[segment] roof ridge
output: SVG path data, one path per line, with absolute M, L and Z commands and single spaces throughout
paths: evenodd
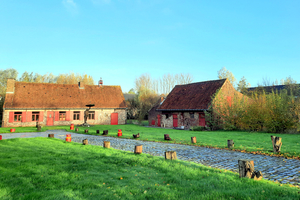
M 184 86 L 189 85 L 202 83 L 215 82 L 220 82 L 224 81 L 224 82 L 228 79 L 226 78 L 224 79 L 210 80 L 206 81 L 198 82 L 191 83 L 179 85 L 174 85 L 177 86 Z
M 78 86 L 78 84 L 71 84 L 55 83 L 43 83 L 29 82 L 17 81 L 14 83 L 25 84 L 32 84 L 47 85 L 51 85 L 49 84 L 56 85 L 74 85 Z M 110 86 L 116 87 L 120 87 L 120 85 L 101 85 L 104 87 L 108 86 L 112 87 Z M 85 84 L 85 86 L 97 86 L 98 88 L 98 85 L 91 85 Z

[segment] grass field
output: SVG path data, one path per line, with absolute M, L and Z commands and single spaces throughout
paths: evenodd
M 152 128 L 130 124 L 125 125 L 100 125 L 89 127 L 79 127 L 79 133 L 84 133 L 85 128 L 90 130 L 88 134 L 97 135 L 95 130 L 100 130 L 101 135 L 104 129 L 109 131 L 108 136 L 117 137 L 118 129 L 122 129 L 122 138 L 133 138 L 133 134 L 140 133 L 140 137 L 136 140 L 175 143 L 193 145 L 216 148 L 227 149 L 227 140 L 232 139 L 235 144 L 234 150 L 253 153 L 256 154 L 262 154 L 276 156 L 273 152 L 271 139 L 271 135 L 282 137 L 282 146 L 280 156 L 300 159 L 300 134 L 283 134 L 263 133 L 253 132 L 253 133 L 237 131 L 198 131 L 178 130 L 172 129 Z M 15 132 L 36 132 L 36 127 L 17 127 Z M 72 132 L 76 131 L 71 131 L 69 126 L 55 126 L 53 127 L 43 127 L 42 131 L 53 129 L 63 129 Z M 0 128 L 0 133 L 9 133 L 10 128 Z M 172 140 L 173 141 L 164 141 L 164 134 L 169 134 Z M 197 144 L 191 144 L 191 139 L 194 135 L 197 139 Z
M 181 161 L 175 161 L 165 160 L 161 157 L 155 157 L 145 154 L 136 155 L 132 153 L 90 145 L 83 145 L 76 143 L 67 143 L 61 140 L 52 138 L 35 138 L 21 139 L 0 140 L 0 199 L 293 199 L 298 200 L 300 196 L 298 188 L 265 180 L 255 181 L 251 179 L 239 178 L 237 173 L 211 168 L 198 164 Z

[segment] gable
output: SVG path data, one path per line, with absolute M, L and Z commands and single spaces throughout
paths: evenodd
M 220 79 L 222 80 L 217 80 L 201 82 L 183 85 L 176 85 L 167 97 L 165 101 L 159 106 L 157 110 L 162 110 L 160 111 L 169 110 L 169 111 L 176 110 L 207 110 L 212 100 L 212 96 L 222 87 L 226 80 L 227 79 Z
M 77 84 L 62 84 L 40 83 L 15 82 L 14 93 L 7 93 L 5 101 L 4 108 L 48 108 L 86 108 L 86 104 L 95 104 L 94 108 L 126 108 L 124 97 L 120 86 L 104 86 L 100 87 L 96 85 L 85 85 L 84 89 L 80 89 Z

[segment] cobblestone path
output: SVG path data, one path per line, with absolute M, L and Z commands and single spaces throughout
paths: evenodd
M 233 151 L 216 149 L 201 147 L 177 144 L 161 143 L 135 140 L 131 139 L 114 138 L 112 137 L 87 135 L 72 133 L 72 141 L 81 143 L 83 139 L 88 139 L 88 144 L 103 146 L 103 141 L 110 141 L 111 145 L 111 148 L 133 152 L 135 145 L 143 145 L 143 153 L 149 154 L 155 156 L 164 156 L 164 151 L 176 151 L 177 157 L 178 159 L 198 163 L 215 168 L 226 169 L 234 172 L 238 172 L 238 159 L 250 159 L 254 161 L 255 169 L 261 171 L 264 179 L 297 185 L 300 185 L 300 160 L 290 159 L 286 159 L 282 157 L 273 157 L 262 155 L 258 155 Z M 55 130 L 56 131 L 47 131 L 43 133 L 25 133 L 3 134 L 3 139 L 6 139 L 18 137 L 46 137 L 50 133 L 54 133 L 55 137 L 64 140 L 67 132 Z

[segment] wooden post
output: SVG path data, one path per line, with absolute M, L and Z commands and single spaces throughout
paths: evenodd
M 110 148 L 110 141 L 104 141 L 103 146 L 105 148 Z
M 251 178 L 253 178 L 255 180 L 260 180 L 264 177 L 263 176 L 261 171 L 254 171 Z
M 238 160 L 239 170 L 239 175 L 240 177 L 244 177 L 251 178 L 254 171 L 254 162 L 253 160 L 249 160 L 245 159 L 246 160 Z
M 272 143 L 273 147 L 273 151 L 276 153 L 279 153 L 281 149 L 282 144 L 281 139 L 282 139 L 281 137 L 271 136 Z
M 170 139 L 169 134 L 164 134 L 164 140 L 171 140 L 171 137 Z
M 54 134 L 48 134 L 49 139 L 50 138 L 54 138 Z
M 142 152 L 142 145 L 136 145 L 135 148 L 134 153 L 137 154 L 141 154 Z
M 89 130 L 87 129 L 85 129 L 85 133 L 88 133 Z
M 103 134 L 101 135 L 108 135 L 108 130 L 103 130 Z
M 98 130 L 96 130 L 96 132 L 98 135 L 100 131 Z
M 168 151 L 166 152 L 165 153 L 165 159 L 176 160 L 177 158 L 176 152 L 174 151 Z
M 234 147 L 234 143 L 233 140 L 228 140 L 228 148 L 233 148 Z
M 75 128 L 75 131 L 78 132 L 79 130 L 79 128 Z
M 88 145 L 88 139 L 84 139 L 83 141 L 83 145 Z
M 192 143 L 196 143 L 196 137 L 191 137 L 191 141 Z

